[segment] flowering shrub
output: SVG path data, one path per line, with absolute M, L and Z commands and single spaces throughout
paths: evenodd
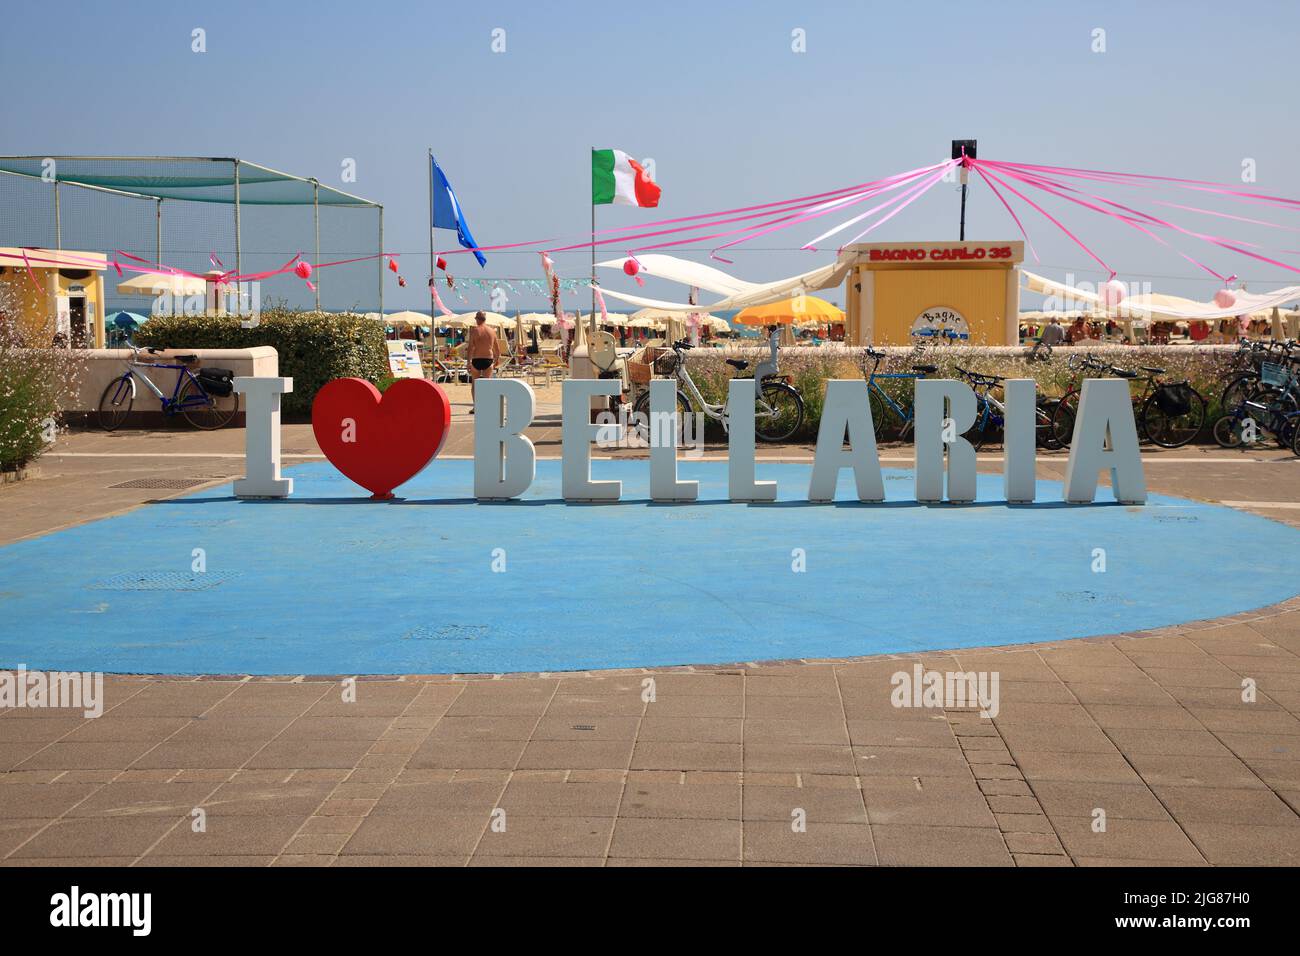
M 19 323 L 0 306 L 0 471 L 9 472 L 18 470 L 39 456 L 54 440 L 59 429 L 60 414 L 66 399 L 75 394 L 78 376 L 83 367 L 81 353 L 65 348 L 50 348 L 52 337 L 46 329 L 34 330 Z
M 1091 352 L 1099 361 L 1125 368 L 1151 366 L 1166 369 L 1163 379 L 1173 382 L 1189 380 L 1208 402 L 1208 423 L 1219 417 L 1218 403 L 1225 379 L 1234 366 L 1235 346 L 1214 345 L 1138 346 L 1109 345 L 1058 347 L 1047 361 L 1029 361 L 1026 347 L 955 346 L 933 346 L 921 353 L 905 347 L 881 347 L 876 350 L 885 354 L 877 373 L 909 373 L 914 364 L 927 364 L 939 367 L 933 378 L 960 378 L 956 368 L 1011 378 L 1034 378 L 1042 395 L 1060 396 L 1078 376 L 1067 365 L 1068 358 Z M 807 415 L 801 438 L 814 439 L 822 411 L 826 380 L 864 378 L 874 363 L 863 348 L 824 345 L 815 347 L 782 348 L 779 360 L 780 373 L 789 377 L 804 399 Z M 766 356 L 766 346 L 723 349 L 695 349 L 688 353 L 688 369 L 706 400 L 719 405 L 726 400 L 727 381 L 737 373 L 724 360 L 737 357 L 755 364 Z M 910 380 L 878 380 L 878 385 L 897 399 L 910 403 Z
M 278 306 L 261 309 L 259 325 L 245 329 L 234 315 L 194 315 L 154 316 L 134 335 L 135 344 L 175 349 L 201 349 L 274 347 L 278 354 L 279 375 L 294 378 L 294 391 L 283 396 L 283 411 L 289 415 L 309 415 L 316 392 L 332 379 L 343 377 L 360 377 L 376 383 L 389 374 L 383 324 L 359 315 L 304 312 Z

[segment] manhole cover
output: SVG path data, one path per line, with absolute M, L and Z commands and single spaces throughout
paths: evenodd
M 129 480 L 108 487 L 115 489 L 184 489 L 194 487 L 209 480 L 205 478 L 142 478 Z
M 1065 601 L 1076 603 L 1085 603 L 1094 602 L 1099 599 L 1099 593 L 1087 590 L 1076 592 L 1058 592 L 1057 597 Z
M 239 575 L 239 571 L 210 571 L 201 573 L 164 571 L 160 572 L 126 572 L 111 576 L 89 585 L 91 590 L 145 591 L 170 590 L 179 591 L 195 591 L 213 588 Z
M 488 633 L 488 625 L 466 625 L 448 624 L 446 625 L 420 625 L 410 630 L 403 636 L 403 640 L 456 641 L 471 641 L 486 637 Z

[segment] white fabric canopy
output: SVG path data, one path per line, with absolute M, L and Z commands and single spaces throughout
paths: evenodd
M 719 301 L 707 304 L 676 303 L 623 293 L 602 287 L 603 294 L 640 307 L 672 313 L 708 312 L 743 308 L 771 303 L 797 295 L 835 286 L 842 282 L 851 267 L 853 253 L 849 253 L 829 264 L 801 274 L 767 283 L 747 283 L 729 276 L 716 269 L 666 255 L 639 257 L 644 272 L 653 276 L 724 293 L 726 297 Z M 622 268 L 622 260 L 610 260 L 597 265 L 608 268 Z M 652 259 L 653 273 L 646 263 Z
M 653 277 L 666 279 L 723 295 L 734 295 L 755 289 L 756 284 L 735 278 L 715 268 L 663 254 L 648 254 L 635 259 L 640 265 L 640 273 Z M 624 259 L 596 263 L 599 267 L 623 269 Z
M 1136 295 L 1126 298 L 1116 308 L 1106 309 L 1097 293 L 1083 290 L 1022 270 L 1024 285 L 1032 291 L 1085 304 L 1093 310 L 1123 319 L 1212 320 L 1259 312 L 1281 306 L 1300 298 L 1300 286 L 1283 287 L 1272 292 L 1257 294 L 1234 289 L 1235 301 L 1231 307 L 1223 308 L 1212 302 L 1204 303 L 1179 297 L 1153 293 Z
M 204 279 L 186 276 L 154 273 L 144 273 L 125 280 L 117 285 L 118 295 L 155 297 L 168 292 L 173 296 L 185 297 L 206 294 L 207 284 Z

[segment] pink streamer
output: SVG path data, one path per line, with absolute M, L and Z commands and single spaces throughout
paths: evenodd
M 1029 204 L 1067 235 L 1111 276 L 1115 276 L 1115 271 L 1098 256 L 1085 244 L 1058 220 L 1032 200 L 990 171 L 989 175 L 998 180 L 1003 186 Z M 985 165 L 981 162 L 974 165 Z
M 612 238 L 597 240 L 590 239 L 566 245 L 549 247 L 551 252 L 562 252 L 700 229 L 811 208 L 818 205 L 817 201 L 829 196 L 843 197 L 844 201 L 867 198 L 879 185 L 914 173 L 918 175 L 928 171 L 932 166 L 879 180 L 805 197 L 777 202 L 760 204 L 712 213 L 669 219 L 633 226 L 618 227 L 586 234 L 588 237 L 688 222 L 695 225 L 617 236 Z M 558 241 L 557 238 L 515 243 L 476 247 L 483 252 L 517 248 Z M 744 231 L 738 229 L 709 236 L 698 236 L 686 241 L 697 241 Z M 475 251 L 470 249 L 447 250 L 444 255 L 464 254 Z M 645 245 L 642 249 L 661 248 L 685 242 Z M 783 221 L 778 218 L 761 224 L 760 227 Z M 730 216 L 734 212 L 748 215 Z
M 784 217 L 790 220 L 783 225 L 778 224 L 786 220 L 777 220 L 777 224 L 759 230 L 752 234 L 719 246 L 714 251 L 730 247 L 776 230 L 787 228 L 831 212 L 834 208 L 867 200 L 883 192 L 891 191 L 913 181 L 935 167 L 933 166 L 910 171 L 880 180 L 878 185 L 867 191 L 854 195 L 849 203 L 843 200 L 814 207 L 815 211 L 807 215 L 795 217 Z M 860 220 L 863 216 L 859 216 L 837 228 L 843 228 L 847 225 Z M 816 240 L 800 248 L 807 250 L 811 250 Z M 822 236 L 833 234 L 836 230 L 832 230 Z
M 927 180 L 914 186 L 902 195 L 896 198 L 889 204 L 901 202 L 896 208 L 844 244 L 848 245 L 857 241 L 896 215 L 925 193 L 942 179 L 947 167 L 945 166 Z
M 981 176 L 994 194 L 1014 220 L 1018 228 L 1030 249 L 1036 263 L 1041 261 L 1031 241 L 1023 224 L 1018 216 L 994 184 L 978 165 L 972 165 L 977 174 Z
M 1293 272 L 1300 272 L 1300 268 L 1250 251 L 1242 246 L 1259 248 L 1257 244 L 1206 234 L 1183 228 L 1122 204 L 1097 196 L 1091 196 L 1102 202 L 1141 217 L 1152 224 L 1167 228 L 1229 250 Z M 1050 193 L 1133 225 L 1154 238 L 1153 234 L 1140 226 L 1128 216 L 1121 216 L 1065 194 L 1044 184 L 1052 182 L 1043 178 L 1008 172 L 1011 176 Z M 1219 273 L 1182 252 L 1175 249 L 1186 259 L 1222 281 L 1226 281 Z M 1062 189 L 1086 195 L 1091 195 L 1061 184 L 1054 184 Z

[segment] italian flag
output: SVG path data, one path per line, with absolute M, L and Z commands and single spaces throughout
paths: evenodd
M 643 207 L 657 207 L 662 190 L 648 176 L 643 167 L 623 151 L 615 149 L 592 150 L 592 204 L 619 204 Z

